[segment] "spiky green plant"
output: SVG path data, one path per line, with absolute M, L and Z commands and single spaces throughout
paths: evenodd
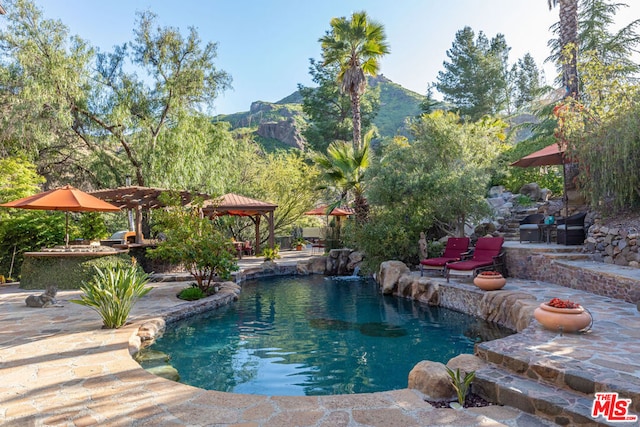
M 83 293 L 80 300 L 71 300 L 71 302 L 91 308 L 100 314 L 105 328 L 119 328 L 125 324 L 133 306 L 138 299 L 148 293 L 152 288 L 146 286 L 150 277 L 135 265 L 124 267 L 116 265 L 103 268 L 95 267 L 96 273 L 89 282 L 83 282 L 81 289 Z
M 264 257 L 264 261 L 273 261 L 273 260 L 281 258 L 279 251 L 280 247 L 279 244 L 276 244 L 273 249 L 269 248 L 264 248 L 262 251 L 262 256 Z
M 448 367 L 446 367 L 447 372 L 451 379 L 452 384 L 457 394 L 459 404 L 463 406 L 471 383 L 475 377 L 475 371 L 468 372 L 463 379 L 461 375 L 459 367 L 455 372 Z

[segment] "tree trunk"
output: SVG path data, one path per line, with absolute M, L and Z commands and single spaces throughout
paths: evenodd
M 560 38 L 560 42 L 562 51 L 561 56 L 563 75 L 563 81 L 566 91 L 566 96 L 577 99 L 579 91 L 577 71 L 578 39 L 578 0 L 559 0 Z
M 354 148 L 359 150 L 361 147 L 361 122 L 360 99 L 360 94 L 354 90 L 351 94 L 352 113 L 353 125 L 353 140 Z
M 354 208 L 356 220 L 357 224 L 361 225 L 367 222 L 368 218 L 369 211 L 369 207 L 368 202 L 364 196 L 357 194 L 356 193 L 354 203 Z

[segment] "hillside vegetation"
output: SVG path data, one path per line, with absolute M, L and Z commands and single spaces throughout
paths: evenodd
M 298 90 L 274 103 L 256 101 L 251 104 L 250 110 L 227 115 L 219 115 L 215 117 L 215 121 L 225 121 L 230 123 L 233 130 L 253 133 L 256 140 L 260 143 L 269 151 L 278 148 L 294 147 L 302 149 L 304 145 L 304 139 L 301 132 L 307 124 L 302 111 L 302 97 Z M 382 137 L 392 137 L 399 134 L 406 135 L 405 120 L 410 117 L 414 117 L 420 114 L 420 104 L 426 97 L 411 91 L 393 82 L 382 75 L 369 79 L 370 87 L 380 87 L 380 108 L 378 114 L 373 121 Z

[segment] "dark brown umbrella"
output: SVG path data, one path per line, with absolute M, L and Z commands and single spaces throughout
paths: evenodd
M 69 236 L 68 231 L 68 212 L 116 212 L 121 209 L 68 185 L 67 186 L 30 196 L 10 202 L 2 204 L 0 206 L 24 209 L 39 210 L 50 210 L 65 211 L 66 215 L 65 224 L 66 229 L 65 238 L 65 245 L 68 245 Z
M 564 149 L 560 148 L 559 144 L 555 143 L 528 155 L 511 164 L 511 166 L 526 167 L 558 165 L 563 165 L 570 162 L 566 158 Z
M 571 162 L 566 155 L 564 150 L 559 143 L 554 143 L 542 149 L 528 155 L 512 163 L 511 166 L 526 167 L 562 165 L 563 181 L 563 197 L 565 205 L 565 215 L 568 216 L 568 204 L 566 178 L 566 170 L 565 165 Z

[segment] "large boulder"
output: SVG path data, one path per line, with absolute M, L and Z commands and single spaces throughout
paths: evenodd
M 451 378 L 447 372 L 445 365 L 439 362 L 425 360 L 418 363 L 411 371 L 408 378 L 408 388 L 417 390 L 421 392 L 426 396 L 428 400 L 435 401 L 453 401 L 457 398 L 456 392 L 451 382 Z
M 401 276 L 410 273 L 410 269 L 402 261 L 386 261 L 381 263 L 377 279 L 383 294 L 392 294 Z
M 460 371 L 462 379 L 470 372 L 474 372 L 485 366 L 486 362 L 480 358 L 474 355 L 470 354 L 461 354 L 451 359 L 450 359 L 446 366 L 455 372 L 458 368 Z
M 532 201 L 537 201 L 542 199 L 542 194 L 540 186 L 536 183 L 530 183 L 523 185 L 520 189 L 519 193 L 523 195 L 528 196 Z

